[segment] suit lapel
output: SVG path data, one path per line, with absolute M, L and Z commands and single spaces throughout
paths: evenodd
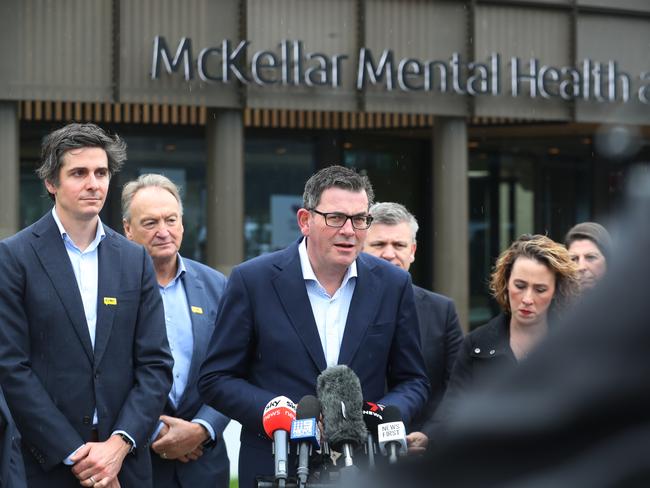
M 190 314 L 193 338 L 193 347 L 192 358 L 190 368 L 188 375 L 187 385 L 196 383 L 198 373 L 201 365 L 197 359 L 204 357 L 206 349 L 211 337 L 210 333 L 209 312 L 209 308 L 207 304 L 203 282 L 194 271 L 190 263 L 184 260 L 186 272 L 182 279 L 182 281 L 186 294 Z M 180 407 L 190 387 L 186 387 L 185 391 L 177 406 L 180 410 Z
M 74 329 L 90 362 L 93 363 L 93 350 L 82 301 L 72 266 L 62 238 L 52 214 L 48 212 L 34 227 L 34 233 L 36 237 L 32 245 L 37 255 L 52 283 L 64 307 Z
M 375 267 L 360 255 L 357 259 L 357 279 L 354 293 L 351 302 L 339 355 L 338 363 L 349 365 L 357 351 L 365 335 L 371 319 L 379 305 L 380 295 L 374 291 L 381 288 L 379 280 L 372 269 Z
M 119 290 L 119 284 L 121 265 L 121 256 L 120 249 L 117 243 L 116 238 L 111 230 L 105 227 L 106 236 L 98 247 L 98 283 L 97 306 L 97 316 L 95 342 L 95 364 L 99 364 L 104 353 L 111 333 L 114 318 L 116 310 L 120 305 L 118 300 Z M 112 298 L 118 301 L 113 305 L 105 303 L 104 298 Z
M 325 358 L 317 327 L 314 318 L 301 269 L 297 243 L 290 247 L 284 252 L 276 265 L 279 269 L 278 275 L 272 279 L 273 286 L 291 323 L 317 367 L 322 371 L 327 367 Z

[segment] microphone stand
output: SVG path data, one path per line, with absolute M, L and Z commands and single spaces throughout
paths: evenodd
M 374 470 L 375 468 L 375 454 L 374 443 L 373 438 L 371 434 L 368 434 L 366 447 L 367 449 L 368 461 L 368 465 L 370 470 Z
M 353 466 L 352 451 L 351 445 L 348 443 L 344 443 L 343 446 L 343 450 L 344 464 L 346 467 Z

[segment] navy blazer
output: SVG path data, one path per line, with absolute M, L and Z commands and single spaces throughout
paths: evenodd
M 205 401 L 242 424 L 240 456 L 240 486 L 252 485 L 255 474 L 272 474 L 271 444 L 264 433 L 261 419 L 265 405 L 277 395 L 285 395 L 297 402 L 306 394 L 315 394 L 317 377 L 327 366 L 301 270 L 297 241 L 286 249 L 259 257 L 235 267 L 230 276 L 206 360 L 202 368 L 199 388 Z M 358 277 L 347 320 L 339 356 L 339 364 L 346 364 L 355 371 L 361 382 L 364 399 L 398 407 L 407 423 L 423 408 L 428 397 L 429 389 L 420 348 L 420 340 L 410 276 L 398 267 L 362 252 L 357 260 Z
M 182 257 L 186 270 L 181 279 L 186 293 L 191 316 L 193 337 L 193 351 L 187 385 L 176 409 L 168 400 L 163 414 L 190 421 L 197 418 L 205 421 L 211 425 L 217 437 L 217 443 L 210 443 L 204 447 L 203 455 L 198 460 L 185 463 L 175 460 L 165 460 L 152 453 L 154 484 L 155 488 L 170 487 L 196 487 L 227 488 L 229 484 L 229 460 L 222 434 L 230 419 L 208 405 L 204 404 L 199 395 L 197 385 L 200 366 L 205 358 L 209 341 L 212 335 L 219 305 L 226 285 L 226 279 L 223 274 L 198 262 Z
M 98 295 L 95 345 L 93 349 L 80 295 L 68 254 L 52 214 L 48 213 L 36 223 L 0 243 L 0 379 L 6 398 L 22 436 L 24 462 L 30 486 L 72 486 L 76 479 L 62 461 L 91 437 L 93 413 L 97 408 L 99 440 L 106 440 L 114 430 L 124 430 L 133 437 L 137 445 L 136 452 L 125 458 L 119 477 L 122 486 L 151 486 L 151 478 L 148 439 L 162 409 L 171 386 L 173 360 L 168 347 L 162 303 L 151 260 L 142 246 L 133 243 L 105 226 L 106 235 L 98 247 Z
M 0 389 L 0 488 L 26 488 L 26 479 L 22 455 L 20 447 L 20 436 L 13 421 L 11 414 L 5 400 L 2 389 Z
M 449 298 L 414 285 L 413 287 L 422 344 L 422 351 L 431 388 L 431 393 L 426 406 L 412 424 L 412 430 L 427 430 L 426 425 L 431 425 L 433 421 L 433 415 L 443 397 L 448 384 L 454 363 L 463 339 L 463 333 L 460 327 L 458 316 L 453 301 Z

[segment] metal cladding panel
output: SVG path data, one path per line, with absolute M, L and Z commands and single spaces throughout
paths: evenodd
M 519 58 L 519 73 L 530 74 L 530 59 L 538 59 L 538 70 L 545 65 L 559 68 L 572 65 L 571 38 L 571 14 L 567 11 L 557 11 L 524 7 L 509 7 L 479 6 L 476 10 L 475 35 L 475 59 L 479 62 L 486 62 L 492 53 L 500 53 L 500 95 L 478 95 L 475 100 L 475 115 L 485 117 L 507 117 L 537 120 L 568 120 L 571 115 L 570 104 L 558 97 L 544 98 L 538 92 L 535 98 L 531 97 L 530 82 L 518 83 L 518 95 L 514 97 L 511 77 L 512 59 Z
M 282 51 L 281 42 L 290 41 L 288 51 L 291 59 L 287 82 L 282 84 L 280 68 L 260 70 L 264 79 L 275 80 L 275 83 L 261 85 L 254 82 L 247 85 L 247 106 L 254 108 L 274 108 L 335 111 L 355 110 L 357 106 L 354 83 L 356 56 L 358 38 L 356 1 L 343 0 L 249 0 L 247 4 L 247 27 L 248 37 L 251 42 L 247 52 L 249 67 L 255 53 L 262 51 L 272 51 L 280 60 Z M 294 76 L 294 41 L 302 41 L 302 51 L 303 67 L 298 77 Z M 312 78 L 324 85 L 307 86 L 304 82 L 307 70 L 318 65 L 323 62 L 327 69 L 319 73 L 314 72 Z M 332 87 L 333 73 L 331 68 L 335 63 L 332 58 L 335 54 L 348 56 L 340 61 L 339 86 Z M 311 52 L 325 55 L 319 59 L 305 59 Z M 302 80 L 298 85 L 296 79 Z
M 45 99 L 67 101 L 109 101 L 111 91 L 111 0 L 61 0 L 56 2 L 47 0 L 3 0 L 0 7 L 3 28 L 2 69 L 0 73 L 0 96 L 4 99 Z
M 364 45 L 371 50 L 375 66 L 385 49 L 390 49 L 393 54 L 395 72 L 401 60 L 411 58 L 420 62 L 425 70 L 427 64 L 432 61 L 443 61 L 448 67 L 453 52 L 459 53 L 460 57 L 466 61 L 467 11 L 462 2 L 440 2 L 428 0 L 366 0 L 365 28 L 366 36 Z M 399 88 L 397 81 L 397 74 L 393 75 L 394 86 L 392 91 L 386 90 L 386 83 L 370 85 L 366 84 L 365 92 L 366 110 L 371 111 L 411 113 L 434 113 L 438 115 L 466 116 L 468 112 L 465 96 L 454 93 L 448 80 L 446 93 L 440 91 L 440 71 L 435 70 L 431 90 L 416 90 L 406 91 Z M 412 86 L 423 86 L 421 77 L 413 80 Z
M 120 48 L 119 97 L 121 102 L 134 102 L 237 107 L 241 106 L 238 84 L 199 80 L 197 70 L 197 57 L 202 49 L 208 47 L 220 47 L 223 40 L 228 39 L 236 46 L 240 40 L 240 19 L 239 2 L 235 0 L 187 0 L 180 2 L 173 0 L 141 0 L 135 1 L 122 0 L 120 6 Z M 176 72 L 170 74 L 161 66 L 158 79 L 151 79 L 154 50 L 154 40 L 158 36 L 164 37 L 171 56 L 175 55 L 182 38 L 191 39 L 191 66 L 193 78 L 189 81 L 185 79 L 182 62 Z M 220 57 L 213 57 L 208 65 L 211 73 L 221 73 Z
M 624 17 L 618 18 L 608 15 L 584 15 L 579 18 L 577 32 L 577 58 L 581 63 L 586 59 L 600 63 L 605 70 L 609 71 L 608 61 L 615 61 L 617 71 L 626 73 L 630 78 L 630 99 L 626 102 L 622 102 L 620 90 L 615 101 L 578 100 L 576 120 L 587 122 L 611 122 L 635 124 L 650 124 L 650 19 L 641 17 L 635 18 Z M 639 96 L 642 89 L 648 103 L 642 103 Z M 603 90 L 608 89 L 607 81 L 603 80 Z M 617 89 L 621 90 L 622 85 L 617 83 Z M 645 72 L 645 79 L 641 78 Z
M 647 0 L 618 0 L 614 1 L 610 0 L 577 0 L 577 5 L 580 7 L 592 7 L 613 8 L 617 10 L 627 10 L 635 12 L 650 12 L 650 2 Z

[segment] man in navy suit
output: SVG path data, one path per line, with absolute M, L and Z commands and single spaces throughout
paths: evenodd
M 213 331 L 218 308 L 226 283 L 226 278 L 220 273 L 195 261 L 179 256 L 184 231 L 182 201 L 177 186 L 165 176 L 154 174 L 145 174 L 125 185 L 122 194 L 122 213 L 125 234 L 129 239 L 144 245 L 153 261 L 159 288 L 164 304 L 167 333 L 174 360 L 174 381 L 160 422 L 152 437 L 154 487 L 159 488 L 184 488 L 196 487 L 227 488 L 229 484 L 229 462 L 222 434 L 229 419 L 201 401 L 197 387 L 199 368 L 205 357 L 208 343 Z
M 172 358 L 166 337 L 163 307 L 151 261 L 145 250 L 102 224 L 99 215 L 105 200 L 111 175 L 118 171 L 126 157 L 126 145 L 116 136 L 110 136 L 94 124 L 70 124 L 47 135 L 43 143 L 42 164 L 38 170 L 55 207 L 38 221 L 0 244 L 0 381 L 15 421 L 22 435 L 23 454 L 29 487 L 85 487 L 152 486 L 148 440 L 162 409 L 171 385 Z
M 422 343 L 422 350 L 431 387 L 431 393 L 426 407 L 412 424 L 412 431 L 428 431 L 433 421 L 433 415 L 445 392 L 456 356 L 463 339 L 463 335 L 455 307 L 452 300 L 444 296 L 413 285 Z M 392 202 L 375 203 L 369 210 L 374 220 L 365 242 L 364 251 L 386 260 L 407 271 L 414 261 L 417 244 L 416 239 L 418 228 L 417 220 L 403 205 Z M 414 450 L 426 446 L 427 438 L 418 432 L 409 434 L 410 447 Z
M 426 404 L 429 389 L 421 353 L 418 325 L 410 277 L 403 270 L 361 252 L 371 218 L 367 211 L 374 195 L 368 178 L 342 166 L 331 166 L 318 172 L 306 182 L 302 207 L 296 215 L 303 238 L 283 250 L 256 258 L 234 268 L 229 280 L 199 383 L 204 400 L 242 424 L 239 470 L 240 487 L 255 487 L 255 475 L 272 475 L 274 471 L 271 443 L 263 431 L 262 418 L 265 405 L 277 395 L 286 395 L 296 403 L 305 395 L 315 395 L 317 377 L 325 368 L 339 364 L 346 364 L 359 376 L 364 399 L 398 407 L 407 425 Z
M 22 455 L 20 447 L 20 436 L 13 421 L 11 414 L 7 405 L 1 387 L 0 390 L 0 488 L 26 488 L 26 480 Z

